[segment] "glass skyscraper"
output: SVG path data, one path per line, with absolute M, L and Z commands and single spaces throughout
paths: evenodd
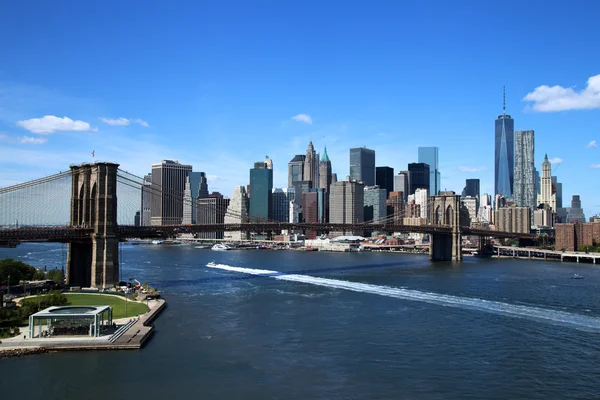
M 272 168 L 269 168 L 269 164 L 266 162 L 258 162 L 254 164 L 254 168 L 250 170 L 250 199 L 249 216 L 251 220 L 258 221 L 271 219 L 272 215 L 272 199 L 273 177 L 273 172 Z
M 429 181 L 429 195 L 437 195 L 441 189 L 440 175 L 439 168 L 439 147 L 418 147 L 418 162 L 428 164 L 430 176 Z
M 499 116 L 495 123 L 495 194 L 500 194 L 505 197 L 510 198 L 513 193 L 514 171 L 514 121 L 510 115 L 506 114 L 504 105 L 503 110 L 503 114 Z
M 375 151 L 364 147 L 359 148 L 350 148 L 350 179 L 362 182 L 366 186 L 375 186 L 375 177 L 376 173 L 375 168 Z
M 517 206 L 522 207 L 529 207 L 532 211 L 537 207 L 536 200 L 536 175 L 534 159 L 534 130 L 527 130 L 525 131 L 518 131 L 515 133 L 514 162 L 514 175 L 513 198 Z

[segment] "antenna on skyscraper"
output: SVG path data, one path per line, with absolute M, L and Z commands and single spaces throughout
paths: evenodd
M 503 114 L 505 114 L 505 86 L 503 86 Z

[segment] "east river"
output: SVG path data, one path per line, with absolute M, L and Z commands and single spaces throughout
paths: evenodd
M 431 264 L 426 256 L 373 253 L 337 253 L 258 250 L 217 252 L 188 246 L 138 245 L 122 244 L 122 277 L 147 281 L 161 290 L 169 305 L 155 322 L 156 332 L 142 351 L 65 352 L 0 360 L 0 393 L 1 398 L 58 399 L 420 399 L 599 399 L 600 391 L 600 268 L 592 265 L 504 259 L 467 259 L 459 265 Z M 12 257 L 39 267 L 53 268 L 65 262 L 65 246 L 57 244 L 24 244 L 15 249 L 0 249 L 0 258 Z M 266 276 L 254 275 L 258 269 L 273 271 Z M 205 267 L 210 260 L 223 265 L 218 268 Z M 569 279 L 574 272 L 585 276 L 583 280 Z

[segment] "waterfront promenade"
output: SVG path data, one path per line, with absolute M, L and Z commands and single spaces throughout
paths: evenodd
M 571 262 L 582 262 L 596 264 L 600 264 L 600 253 L 571 252 L 567 251 L 561 251 L 541 249 L 506 246 L 496 246 L 494 249 L 494 256 L 497 257 L 528 259 L 540 259 L 552 261 Z

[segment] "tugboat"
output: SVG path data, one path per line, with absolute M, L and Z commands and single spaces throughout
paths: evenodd
M 571 279 L 584 279 L 584 277 L 576 273 L 572 276 L 571 275 Z

